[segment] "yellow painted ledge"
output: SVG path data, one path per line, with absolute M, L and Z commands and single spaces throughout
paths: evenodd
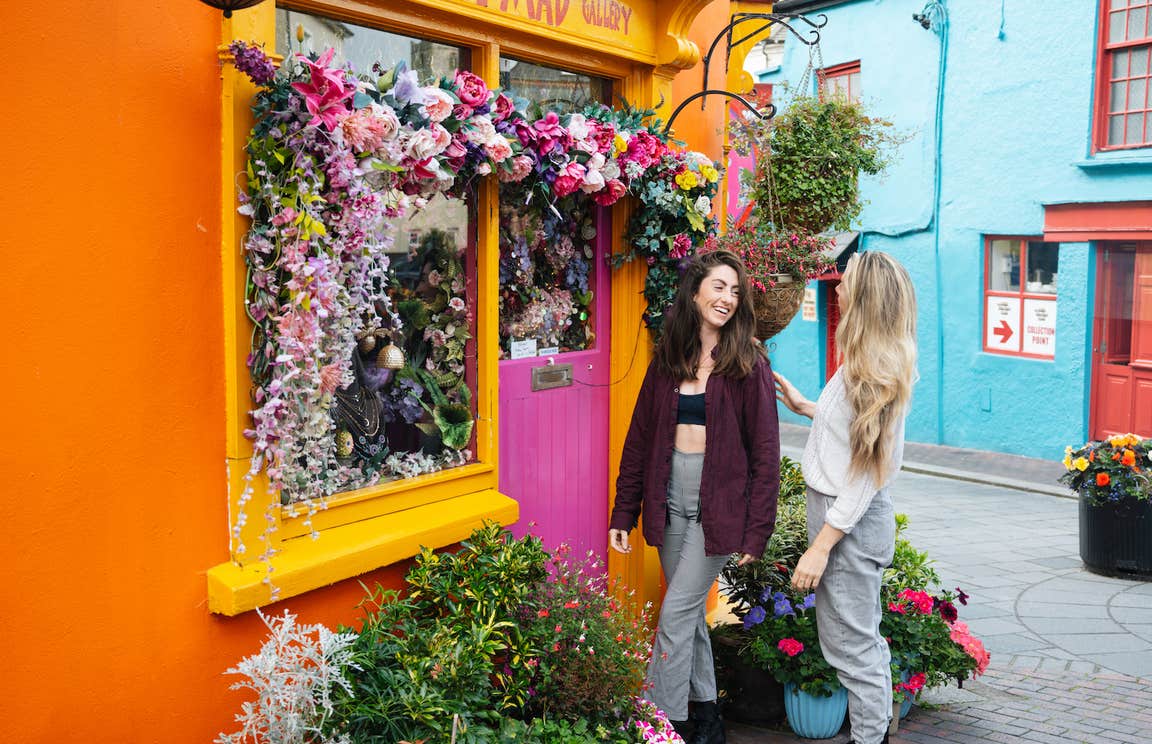
M 422 545 L 437 548 L 453 544 L 467 537 L 487 519 L 505 525 L 513 523 L 519 518 L 518 503 L 492 488 L 337 527 L 325 529 L 316 540 L 304 535 L 284 542 L 279 553 L 272 560 L 273 578 L 281 600 L 339 582 L 416 555 Z M 241 567 L 229 562 L 212 567 L 207 573 L 210 612 L 231 616 L 271 603 L 270 587 L 264 583 L 268 564 L 260 562 Z

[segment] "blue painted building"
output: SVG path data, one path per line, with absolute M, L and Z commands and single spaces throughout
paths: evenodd
M 883 178 L 861 181 L 867 205 L 860 219 L 857 249 L 889 251 L 908 267 L 918 290 L 920 374 L 907 430 L 909 440 L 1059 459 L 1065 445 L 1128 430 L 1152 437 L 1152 116 L 1149 90 L 1152 10 L 1146 0 L 1053 3 L 1047 0 L 924 1 L 920 0 L 784 0 L 773 11 L 828 16 L 815 66 L 828 72 L 824 93 L 857 96 L 872 114 L 889 120 L 910 137 Z M 830 338 L 835 319 L 834 281 L 814 281 L 816 305 L 774 339 L 773 363 L 812 397 L 835 368 Z M 786 42 L 780 68 L 761 72 L 759 81 L 775 85 L 802 80 L 811 58 L 807 46 Z M 777 92 L 774 102 L 785 107 L 790 92 Z M 784 411 L 785 420 L 803 423 Z

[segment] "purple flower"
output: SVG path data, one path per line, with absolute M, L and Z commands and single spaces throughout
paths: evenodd
M 391 92 L 396 101 L 404 103 L 422 104 L 424 98 L 417 77 L 417 73 L 413 70 L 405 70 L 398 73 L 396 77 L 395 84 Z
M 963 590 L 956 586 L 956 590 L 958 594 L 958 599 L 962 605 L 966 605 L 969 598 L 969 595 L 964 592 Z
M 241 41 L 235 41 L 228 47 L 234 58 L 234 64 L 237 70 L 248 76 L 255 85 L 267 86 L 273 81 L 276 71 L 275 67 L 261 49 L 255 46 L 251 46 Z
M 743 620 L 744 629 L 749 629 L 753 626 L 762 623 L 766 618 L 767 614 L 765 610 L 762 606 L 756 606 L 749 610 Z
M 814 607 L 816 603 L 816 598 L 814 593 L 809 593 L 803 600 L 799 607 L 800 611 L 805 611 Z
M 781 617 L 787 615 L 795 615 L 795 612 L 791 604 L 787 598 L 782 597 L 774 603 L 774 613 L 775 617 Z

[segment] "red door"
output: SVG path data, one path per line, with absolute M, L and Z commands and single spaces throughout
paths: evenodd
M 1144 436 L 1152 436 L 1152 243 L 1116 243 L 1103 245 L 1100 251 L 1099 276 L 1094 332 L 1096 343 L 1093 352 L 1092 404 L 1090 414 L 1091 438 L 1098 439 L 1129 432 Z

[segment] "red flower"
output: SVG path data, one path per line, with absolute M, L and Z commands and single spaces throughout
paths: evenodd
M 785 638 L 778 642 L 778 648 L 789 657 L 793 657 L 800 653 L 804 650 L 804 644 L 793 638 Z
M 954 604 L 947 601 L 943 601 L 939 604 L 938 609 L 940 616 L 948 622 L 955 622 L 958 618 L 958 612 Z
M 893 612 L 901 614 L 906 614 L 906 610 L 903 604 L 896 602 L 892 602 L 888 604 L 888 609 Z
M 580 606 L 578 602 L 574 601 L 569 601 L 564 604 L 564 609 L 576 609 Z
M 550 612 L 546 609 L 540 609 L 538 612 L 538 617 L 544 618 L 549 617 Z
M 1108 486 L 1111 480 L 1109 474 L 1105 472 L 1101 472 L 1096 474 L 1096 485 L 1101 487 Z

